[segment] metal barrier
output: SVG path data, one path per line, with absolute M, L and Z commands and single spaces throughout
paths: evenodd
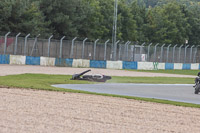
M 38 56 L 61 58 L 86 59 L 93 60 L 110 60 L 133 61 L 141 61 L 156 62 L 179 63 L 200 63 L 200 58 L 199 45 L 182 45 L 174 44 L 176 45 L 168 44 L 139 43 L 127 41 L 128 42 L 118 41 L 113 46 L 108 40 L 104 42 L 98 39 L 94 42 L 88 42 L 88 37 L 81 41 L 76 41 L 79 39 L 76 37 L 72 40 L 65 40 L 65 35 L 59 40 L 53 40 L 53 34 L 47 39 L 43 39 L 39 38 L 39 35 L 34 38 L 30 38 L 30 33 L 24 37 L 20 37 L 21 33 L 19 33 L 14 37 L 9 36 L 10 32 L 9 32 L 4 36 L 0 36 L 0 54 L 7 54 L 20 55 L 31 56 L 40 57 Z

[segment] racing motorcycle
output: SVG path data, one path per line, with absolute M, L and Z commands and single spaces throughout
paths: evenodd
M 195 84 L 196 83 L 194 87 L 195 88 L 195 92 L 193 93 L 198 94 L 200 91 L 200 78 L 198 76 L 195 80 Z

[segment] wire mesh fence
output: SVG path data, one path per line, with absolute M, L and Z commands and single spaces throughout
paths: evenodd
M 46 57 L 65 58 L 81 59 L 98 60 L 106 60 L 137 61 L 159 62 L 178 63 L 200 63 L 200 56 L 199 45 L 173 45 L 157 44 L 147 43 L 149 44 L 142 43 L 120 42 L 116 45 L 112 45 L 112 43 L 97 41 L 99 42 L 92 42 L 72 40 L 59 40 L 34 38 L 17 37 L 7 36 L 0 36 L 0 54 L 24 55 L 25 56 L 35 56 L 37 57 L 42 56 Z

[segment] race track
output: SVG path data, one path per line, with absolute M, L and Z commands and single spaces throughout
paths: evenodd
M 55 87 L 78 90 L 86 91 L 91 92 L 101 93 L 119 95 L 128 96 L 132 96 L 150 98 L 161 99 L 166 100 L 182 102 L 189 103 L 200 104 L 200 95 L 198 95 L 194 94 L 194 89 L 192 86 L 192 84 L 136 84 L 128 83 L 130 84 L 122 83 L 105 83 L 103 84 L 68 84 L 52 85 Z

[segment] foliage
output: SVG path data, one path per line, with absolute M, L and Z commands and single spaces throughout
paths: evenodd
M 4 35 L 4 33 L 10 31 L 16 34 L 20 32 L 24 35 L 31 33 L 32 37 L 40 33 L 42 37 L 47 37 L 53 33 L 54 38 L 60 39 L 63 35 L 68 39 L 74 38 L 76 36 L 82 40 L 85 36 L 91 40 L 96 40 L 97 38 L 103 41 L 112 38 L 114 4 L 114 0 L 47 0 L 2 0 L 0 3 L 0 34 Z M 191 45 L 199 45 L 200 41 L 199 35 L 200 33 L 200 0 L 118 0 L 118 7 L 117 36 L 117 40 L 128 41 L 160 43 L 183 44 L 187 39 Z
M 132 71 L 146 72 L 157 73 L 161 73 L 174 74 L 187 75 L 191 75 L 196 76 L 199 71 L 200 70 L 129 70 Z
M 48 23 L 49 22 L 45 22 L 44 19 L 45 18 L 43 14 L 39 9 L 39 7 L 38 2 L 28 2 L 25 0 L 18 0 L 14 1 L 2 0 L 0 3 L 0 31 L 4 31 L 6 32 L 10 31 L 15 33 L 22 32 L 23 34 L 27 34 L 30 33 L 34 36 L 40 33 L 41 34 L 44 36 L 47 35 L 49 30 L 47 29 Z
M 188 41 L 188 36 L 187 34 L 189 30 L 190 26 L 187 22 L 187 17 L 185 17 L 181 10 L 180 4 L 179 6 L 178 3 L 174 2 L 172 2 L 167 4 L 166 4 L 161 7 L 156 7 L 153 9 L 153 20 L 148 20 L 153 24 L 149 24 L 150 28 L 151 26 L 150 30 L 153 31 L 154 36 L 150 36 L 149 39 L 150 41 L 155 42 L 169 43 L 180 44 L 184 43 L 187 38 Z M 150 18 L 152 17 L 148 17 L 148 19 Z

